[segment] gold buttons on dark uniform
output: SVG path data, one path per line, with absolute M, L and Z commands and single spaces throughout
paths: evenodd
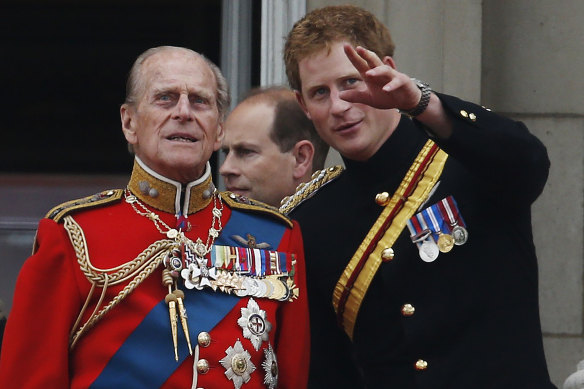
M 425 360 L 419 359 L 420 360 L 416 361 L 415 366 L 416 370 L 422 371 L 427 369 L 428 365 L 428 364 Z
M 385 248 L 382 252 L 381 254 L 382 260 L 386 262 L 394 259 L 394 252 L 392 248 Z
M 381 206 L 385 206 L 389 203 L 390 199 L 390 196 L 388 192 L 381 192 L 383 193 L 378 193 L 375 198 L 375 202 L 379 205 Z
M 474 122 L 478 119 L 477 118 L 476 114 L 472 113 L 473 112 L 469 113 L 468 112 L 464 110 L 460 110 L 459 112 L 462 117 L 467 118 Z
M 197 372 L 200 374 L 206 374 L 209 370 L 209 364 L 207 360 L 205 359 L 199 359 L 196 364 Z
M 405 317 L 409 317 L 414 315 L 415 311 L 415 307 L 412 305 L 408 303 L 403 305 L 401 311 L 403 316 Z
M 200 332 L 197 338 L 198 342 L 201 347 L 207 347 L 210 345 L 211 341 L 211 337 L 209 333 L 207 332 Z

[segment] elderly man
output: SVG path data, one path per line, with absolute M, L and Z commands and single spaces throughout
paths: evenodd
M 511 388 L 552 389 L 545 361 L 538 308 L 537 263 L 531 229 L 530 206 L 543 190 L 550 165 L 545 147 L 523 124 L 498 115 L 478 105 L 432 91 L 429 86 L 398 71 L 392 55 L 394 46 L 388 29 L 372 14 L 355 6 L 332 6 L 312 11 L 295 24 L 287 38 L 284 54 L 288 78 L 306 114 L 312 119 L 320 136 L 341 154 L 347 167 L 343 173 L 315 179 L 304 192 L 298 195 L 301 204 L 289 214 L 301 223 L 305 246 L 312 336 L 310 388 Z
M 227 189 L 238 194 L 261 201 L 278 208 L 282 199 L 286 196 L 293 194 L 298 185 L 309 180 L 313 172 L 323 168 L 329 147 L 317 134 L 312 123 L 304 114 L 296 100 L 294 92 L 287 88 L 274 86 L 254 89 L 248 95 L 229 115 L 225 124 L 225 135 L 222 148 L 226 155 L 225 160 L 220 169 Z
M 218 193 L 212 182 L 208 160 L 219 147 L 223 133 L 223 115 L 229 101 L 226 83 L 218 68 L 199 53 L 183 48 L 165 46 L 148 50 L 137 59 L 129 76 L 126 101 L 121 108 L 122 131 L 135 153 L 135 164 L 127 187 L 58 205 L 40 222 L 34 252 L 21 270 L 7 326 L 0 364 L 0 387 L 7 388 L 115 388 L 202 387 L 206 388 L 275 387 L 299 388 L 306 384 L 309 339 L 302 243 L 298 226 L 275 211 L 231 193 Z

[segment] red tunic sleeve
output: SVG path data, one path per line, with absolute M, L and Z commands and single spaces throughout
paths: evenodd
M 38 251 L 25 261 L 17 280 L 13 302 L 5 330 L 0 358 L 0 387 L 21 389 L 46 387 L 55 388 L 69 388 L 68 347 L 69 332 L 80 309 L 81 300 L 75 277 L 75 266 L 74 253 L 64 228 L 50 219 L 42 219 L 37 232 Z

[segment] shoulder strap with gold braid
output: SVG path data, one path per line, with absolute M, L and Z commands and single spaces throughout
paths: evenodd
M 333 295 L 333 303 L 339 323 L 352 340 L 357 316 L 362 301 L 374 276 L 383 260 L 389 260 L 393 258 L 392 246 L 411 217 L 426 199 L 440 176 L 448 155 L 444 152 L 433 142 L 429 140 L 420 152 L 399 187 L 374 224 L 348 264 L 337 282 Z
M 299 184 L 294 194 L 285 197 L 281 200 L 281 204 L 279 211 L 284 214 L 288 214 L 299 205 L 306 200 L 315 195 L 317 191 L 338 177 L 344 170 L 343 166 L 339 165 L 336 165 L 331 167 L 314 172 L 309 182 Z

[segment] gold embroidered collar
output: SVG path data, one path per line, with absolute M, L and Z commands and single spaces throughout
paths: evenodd
M 133 169 L 128 187 L 133 194 L 141 201 L 149 206 L 165 212 L 171 213 L 176 215 L 180 213 L 186 215 L 194 213 L 206 207 L 211 202 L 213 192 L 215 188 L 211 176 L 210 164 L 207 163 L 205 171 L 202 177 L 197 180 L 184 185 L 176 181 L 167 178 L 155 172 L 144 164 L 138 157 L 135 157 Z M 184 187 L 184 196 L 181 203 L 181 195 Z

